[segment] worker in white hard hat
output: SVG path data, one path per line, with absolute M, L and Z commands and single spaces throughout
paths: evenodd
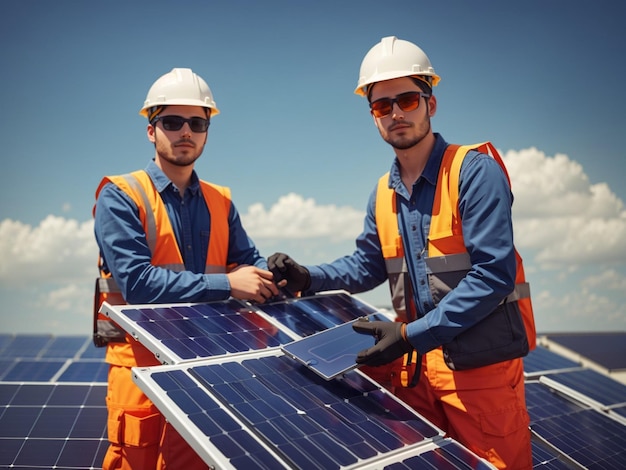
M 96 192 L 95 234 L 101 255 L 95 302 L 94 340 L 98 346 L 107 346 L 106 361 L 110 364 L 107 395 L 109 448 L 103 462 L 103 469 L 205 469 L 209 468 L 166 420 L 155 406 L 131 380 L 131 368 L 160 365 L 154 354 L 107 318 L 98 314 L 99 305 L 105 300 L 112 304 L 132 303 L 137 304 L 217 301 L 232 297 L 262 303 L 279 293 L 272 274 L 245 231 L 227 188 L 199 180 L 193 165 L 203 152 L 211 119 L 219 113 L 210 88 L 204 80 L 189 68 L 175 68 L 158 79 L 149 90 L 140 114 L 148 119 L 147 138 L 155 146 L 154 156 L 145 169 L 124 175 L 104 177 Z
M 359 353 L 356 360 L 363 370 L 452 437 L 498 468 L 532 469 L 532 459 L 528 415 L 525 403 L 522 357 L 535 346 L 535 329 L 530 295 L 521 260 L 513 244 L 511 206 L 513 199 L 506 169 L 494 146 L 487 142 L 465 146 L 449 144 L 430 127 L 438 105 L 432 90 L 440 80 L 426 54 L 417 45 L 390 35 L 371 48 L 363 60 L 355 93 L 367 98 L 375 127 L 396 154 L 389 172 L 379 179 L 368 202 L 363 232 L 357 239 L 354 253 L 327 264 L 304 267 L 282 252 L 268 257 L 269 269 L 287 281 L 287 288 L 310 295 L 323 290 L 343 289 L 352 293 L 367 291 L 388 280 L 397 321 L 356 321 L 354 331 L 375 336 L 374 346 Z

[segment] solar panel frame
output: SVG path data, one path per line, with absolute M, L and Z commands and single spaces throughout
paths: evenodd
M 591 369 L 576 371 L 571 371 L 564 373 L 545 375 L 539 378 L 540 382 L 548 386 L 572 397 L 579 401 L 595 408 L 603 410 L 611 406 L 626 405 L 626 385 L 612 379 Z
M 252 304 L 232 298 L 226 301 L 203 303 L 112 305 L 106 302 L 102 304 L 100 312 L 111 318 L 122 328 L 154 354 L 161 363 L 167 365 L 184 363 L 218 355 L 246 352 L 255 349 L 263 349 L 292 341 L 298 337 L 279 323 L 273 318 L 266 315 Z M 249 315 L 251 319 L 246 319 L 243 315 Z M 271 330 L 273 336 L 266 332 Z
M 326 380 L 330 380 L 357 367 L 355 360 L 360 351 L 371 347 L 375 344 L 375 340 L 372 336 L 356 333 L 351 326 L 357 320 L 353 320 L 281 346 L 282 351 L 312 370 Z M 390 321 L 388 317 L 375 313 L 366 317 L 370 321 Z
M 557 452 L 561 461 L 575 463 L 575 468 L 621 468 L 610 463 L 616 461 L 626 462 L 626 431 L 625 422 L 612 416 L 591 404 L 587 398 L 578 393 L 571 394 L 572 390 L 567 388 L 553 388 L 550 383 L 542 379 L 525 384 L 527 408 L 531 419 L 530 427 L 534 439 L 540 441 Z
M 388 403 L 394 403 L 432 432 L 430 437 L 407 444 L 390 452 L 380 441 L 376 448 L 371 448 L 369 457 L 338 468 L 381 468 L 381 462 L 390 457 L 395 463 L 451 444 L 451 440 L 444 439 L 444 433 L 357 370 L 350 372 L 342 378 L 327 382 L 306 368 L 284 354 L 280 348 L 276 348 L 223 357 L 216 357 L 190 363 L 133 369 L 133 379 L 207 464 L 226 469 L 241 468 L 242 462 L 260 464 L 246 455 L 239 455 L 241 451 L 232 438 L 220 435 L 220 427 L 236 434 L 237 438 L 256 443 L 256 448 L 264 450 L 268 459 L 274 459 L 273 465 L 265 468 L 276 468 L 276 463 L 285 468 L 311 467 L 311 454 L 321 443 L 313 444 L 308 438 L 300 437 L 300 432 L 305 432 L 306 422 L 299 420 L 291 424 L 287 416 L 299 416 L 301 412 L 330 432 L 330 424 L 340 426 L 328 413 L 332 406 L 345 406 L 344 401 L 370 406 L 360 401 L 359 384 L 367 384 L 371 398 L 381 410 L 380 396 Z M 281 399 L 264 396 L 272 408 L 256 408 L 259 404 L 249 395 L 256 393 L 254 383 L 249 381 L 251 376 L 264 383 L 286 400 L 305 408 L 291 413 L 272 415 L 286 405 Z M 273 431 L 267 427 L 267 416 L 273 416 L 282 423 L 280 429 L 289 428 L 288 451 L 281 447 L 280 441 L 272 442 L 269 437 Z M 342 384 L 342 393 L 355 394 L 341 399 L 324 391 L 326 386 L 336 391 L 337 383 Z M 458 453 L 470 455 L 473 462 L 485 464 L 476 468 L 494 468 L 463 447 Z M 300 381 L 304 375 L 309 378 L 298 387 L 289 386 L 284 380 L 291 380 L 296 372 Z M 309 387 L 316 392 L 315 406 L 310 399 L 303 399 L 299 393 L 308 393 Z M 380 433 L 379 439 L 383 439 L 385 423 L 381 421 L 370 431 Z M 208 419 L 214 412 L 220 416 L 220 424 L 216 429 L 215 419 Z M 334 435 L 354 432 L 344 425 Z M 269 370 L 277 371 L 275 378 L 269 378 L 264 374 Z M 219 375 L 215 375 L 210 366 L 219 365 Z M 181 393 L 177 387 L 186 387 L 192 393 Z M 324 439 L 322 434 L 314 433 L 315 439 Z M 458 463 L 457 468 L 475 468 Z M 243 380 L 247 386 L 237 386 L 238 381 Z M 206 436 L 213 432 L 213 442 Z M 256 358 L 268 362 L 255 363 Z M 176 374 L 173 380 L 167 374 Z M 372 409 L 373 417 L 377 411 Z M 325 457 L 317 455 L 318 460 Z

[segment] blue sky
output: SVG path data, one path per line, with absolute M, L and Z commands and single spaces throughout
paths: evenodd
M 575 2 L 567 0 L 402 2 L 360 1 L 106 1 L 3 1 L 0 21 L 1 101 L 5 110 L 0 133 L 3 168 L 0 174 L 0 332 L 19 333 L 90 334 L 92 287 L 97 270 L 91 211 L 95 189 L 102 176 L 143 168 L 154 153 L 138 111 L 153 80 L 174 67 L 190 67 L 208 81 L 222 114 L 213 119 L 206 148 L 196 167 L 202 179 L 229 186 L 246 227 L 265 257 L 280 249 L 303 263 L 325 262 L 352 251 L 354 238 L 360 231 L 367 198 L 379 176 L 389 168 L 394 154 L 374 128 L 365 100 L 353 94 L 362 57 L 383 36 L 393 35 L 420 44 L 443 80 L 435 90 L 439 107 L 432 126 L 449 141 L 462 144 L 491 140 L 504 156 L 513 182 L 516 244 L 526 262 L 539 331 L 626 330 L 626 167 L 622 139 L 626 123 L 626 95 L 622 85 L 626 71 L 626 31 L 623 27 L 626 7 L 620 1 Z M 378 306 L 389 304 L 386 285 L 360 297 Z

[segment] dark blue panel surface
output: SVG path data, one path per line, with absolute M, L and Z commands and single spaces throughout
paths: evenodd
M 2 380 L 7 381 L 49 381 L 58 373 L 65 364 L 65 360 L 26 360 L 16 361 L 15 365 L 3 375 Z
M 604 405 L 609 405 L 626 403 L 626 385 L 612 379 L 591 369 L 567 372 L 556 374 L 548 374 L 545 377 L 568 387 Z
M 51 358 L 72 358 L 77 357 L 81 350 L 86 347 L 87 343 L 90 341 L 84 337 L 70 336 L 59 336 L 51 339 L 41 354 L 42 357 Z
M 106 438 L 106 423 L 105 386 L 79 385 L 60 385 L 12 384 L 0 383 L 0 466 L 11 466 L 15 468 L 100 468 L 107 445 Z
M 370 335 L 359 334 L 353 330 L 351 321 L 331 328 L 285 345 L 282 348 L 287 354 L 313 370 L 325 379 L 329 380 L 343 373 L 356 367 L 356 358 L 359 351 L 372 347 L 375 343 L 374 338 Z M 370 321 L 390 321 L 386 316 L 375 314 L 368 317 Z
M 342 293 L 333 294 L 285 300 L 262 305 L 261 309 L 300 336 L 308 336 L 331 327 L 339 325 L 363 316 L 367 316 L 378 311 L 350 295 Z
M 614 465 L 618 462 L 626 462 L 626 426 L 610 418 L 604 413 L 585 407 L 567 399 L 540 383 L 526 384 L 526 395 L 528 411 L 531 418 L 531 430 L 560 451 L 585 467 L 592 469 L 621 468 Z
M 44 348 L 52 342 L 52 337 L 47 335 L 19 335 L 10 338 L 10 339 L 1 351 L 2 358 L 14 358 L 18 357 L 25 358 L 35 358 L 40 356 Z
M 249 455 L 249 438 L 242 430 L 219 406 L 226 408 L 280 455 L 281 459 L 298 468 L 336 468 L 357 463 L 361 459 L 366 459 L 438 436 L 438 431 L 415 415 L 373 384 L 354 372 L 347 373 L 342 380 L 326 381 L 287 356 L 268 356 L 218 364 L 181 366 L 203 386 L 181 376 L 180 370 L 152 372 L 151 377 L 167 395 L 232 463 L 253 459 L 256 468 L 276 468 L 274 458 L 260 447 L 255 448 L 256 455 Z M 274 461 L 274 466 L 263 465 L 264 461 Z
M 107 363 L 96 361 L 74 361 L 67 367 L 57 379 L 58 382 L 107 382 L 108 378 L 108 371 L 109 367 Z
M 589 332 L 585 333 L 553 334 L 548 335 L 548 339 L 565 347 L 584 357 L 593 361 L 609 370 L 617 370 L 626 369 L 626 332 L 616 332 L 594 333 Z
M 463 447 L 454 442 L 406 459 L 383 468 L 386 470 L 421 470 L 426 469 L 449 470 L 489 470 L 491 467 L 486 463 L 478 458 Z
M 292 340 L 292 339 L 254 311 L 240 302 L 232 299 L 228 301 L 193 305 L 175 305 L 150 308 L 123 308 L 120 313 L 181 359 L 185 360 L 209 357 L 220 354 L 241 352 L 279 346 Z
M 541 346 L 537 346 L 534 350 L 530 351 L 528 355 L 523 358 L 524 368 L 525 375 L 535 375 L 538 373 L 576 368 L 581 367 L 579 363 L 573 361 L 565 358 Z

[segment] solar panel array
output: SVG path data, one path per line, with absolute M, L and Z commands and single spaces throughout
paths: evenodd
M 232 300 L 207 304 L 124 306 L 114 308 L 117 321 L 168 365 L 135 370 L 135 379 L 204 460 L 221 468 L 356 468 L 419 469 L 423 468 L 482 469 L 490 466 L 391 396 L 356 370 L 327 381 L 282 351 L 285 345 L 363 316 L 377 314 L 377 310 L 346 293 L 335 293 L 283 301 L 258 306 Z M 0 335 L 0 468 L 100 468 L 106 447 L 106 367 L 103 349 L 93 348 L 90 338 L 31 335 Z M 623 468 L 626 461 L 626 386 L 540 346 L 524 359 L 527 402 L 533 439 L 533 464 L 536 469 Z
M 326 381 L 278 350 L 253 353 L 229 359 L 221 358 L 194 363 L 135 370 L 136 381 L 206 462 L 219 468 L 265 469 L 290 468 L 393 468 L 393 463 L 403 463 L 404 468 L 425 468 L 427 462 L 447 464 L 450 469 L 492 468 L 454 441 L 443 438 L 442 433 L 377 385 L 356 372 L 349 372 L 341 379 Z
M 554 468 L 624 469 L 626 460 L 626 385 L 560 356 L 542 347 L 537 347 L 525 360 L 525 386 L 527 406 L 531 421 L 530 426 L 534 442 L 535 467 Z
M 105 403 L 107 367 L 104 361 L 104 350 L 95 348 L 90 338 L 70 336 L 22 335 L 0 335 L 0 426 L 0 468 L 45 469 L 81 469 L 100 468 L 108 444 L 106 436 L 106 407 Z

